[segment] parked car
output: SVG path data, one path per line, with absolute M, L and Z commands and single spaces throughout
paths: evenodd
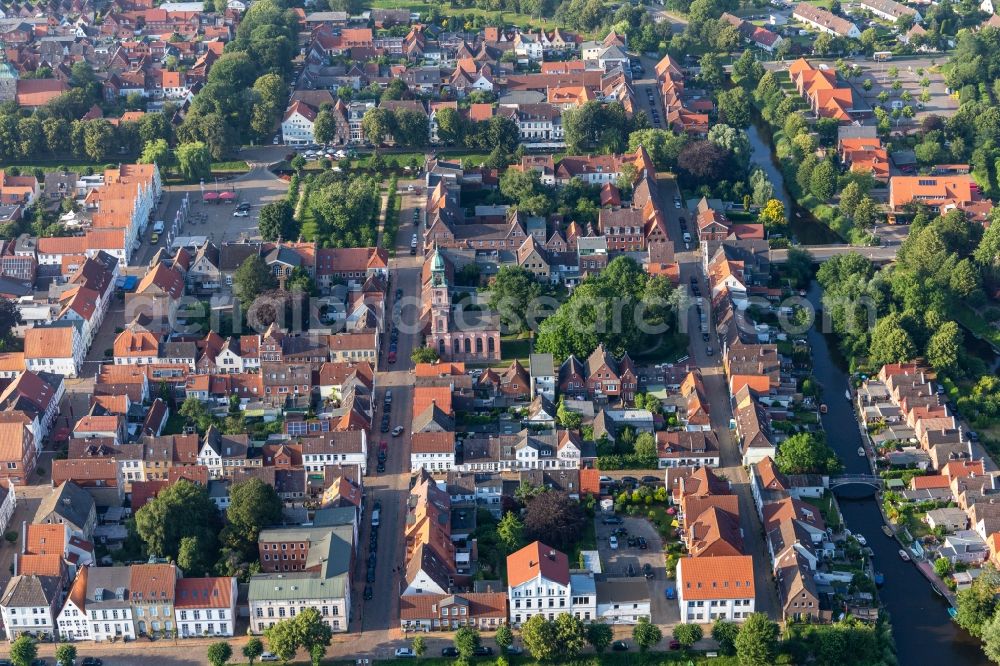
M 642 569 L 644 577 L 648 579 L 654 578 L 655 574 L 652 567 L 648 562 L 643 565 Z
M 676 592 L 674 588 L 668 587 L 665 591 L 665 596 L 667 600 L 672 600 L 676 599 Z
M 639 549 L 642 550 L 648 549 L 648 544 L 645 538 L 640 536 L 639 538 L 638 536 L 638 544 L 637 544 Z
M 627 543 L 628 547 L 632 548 L 637 547 L 638 543 L 638 538 L 636 537 L 630 537 L 627 539 Z
M 490 656 L 494 653 L 492 647 L 486 646 L 480 646 L 475 648 L 473 652 L 473 656 Z
M 265 662 L 275 662 L 279 661 L 278 657 L 274 654 L 270 652 L 265 651 L 259 656 L 260 661 Z
M 631 476 L 623 476 L 622 481 L 623 485 L 627 485 L 638 486 L 638 478 Z
M 103 666 L 103 662 L 100 658 L 90 657 L 86 657 L 81 661 L 81 666 Z
M 391 364 L 395 363 L 397 359 L 397 356 L 395 351 L 390 351 L 388 355 L 388 362 Z
M 612 651 L 629 651 L 629 645 L 626 641 L 621 640 L 612 642 Z
M 391 433 L 393 437 L 397 437 L 401 435 L 404 430 L 405 429 L 401 426 L 396 426 L 392 431 Z
M 249 211 L 245 209 L 238 209 L 233 212 L 233 217 L 248 217 L 249 213 Z
M 364 600 L 371 600 L 373 597 L 373 589 L 371 585 L 366 585 L 364 589 L 363 596 Z
M 609 539 L 609 545 L 612 550 L 617 550 L 618 548 L 618 540 L 616 536 L 610 536 Z
M 397 648 L 394 653 L 395 658 L 415 658 L 416 656 L 415 652 L 409 648 Z
M 379 461 L 377 464 L 376 468 L 376 472 L 379 473 L 384 473 L 386 469 L 386 466 L 384 461 Z
M 506 649 L 507 654 L 514 655 L 519 655 L 523 654 L 523 649 L 517 646 L 512 645 Z
M 623 519 L 619 516 L 609 516 L 602 520 L 603 524 L 608 525 L 620 525 L 624 523 Z
M 681 644 L 678 640 L 672 639 L 669 643 L 669 649 L 672 650 L 678 650 L 681 648 Z
M 448 647 L 442 648 L 441 653 L 442 657 L 459 657 L 459 651 L 453 645 Z

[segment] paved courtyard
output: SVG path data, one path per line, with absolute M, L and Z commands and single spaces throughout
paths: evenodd
M 624 526 L 606 525 L 602 522 L 603 515 L 595 516 L 598 549 L 604 573 L 612 576 L 627 577 L 629 565 L 633 566 L 634 576 L 643 576 L 642 567 L 647 563 L 651 565 L 654 577 L 648 581 L 651 603 L 651 620 L 657 625 L 672 625 L 679 622 L 679 612 L 675 602 L 668 602 L 665 598 L 666 587 L 673 585 L 673 581 L 668 579 L 665 572 L 663 545 L 661 538 L 651 523 L 643 518 L 623 516 Z M 609 543 L 609 538 L 618 527 L 624 527 L 628 532 L 627 536 L 619 537 L 619 549 L 611 550 Z M 628 546 L 628 537 L 641 537 L 646 539 L 648 548 L 644 550 Z

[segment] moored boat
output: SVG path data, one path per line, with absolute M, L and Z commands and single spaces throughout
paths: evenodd
M 894 533 L 892 529 L 889 525 L 883 525 L 882 530 L 887 537 L 892 538 L 894 537 Z
M 884 573 L 876 571 L 874 576 L 874 580 L 877 586 L 881 587 L 884 583 Z
M 901 549 L 897 552 L 903 561 L 910 561 L 910 556 L 905 549 Z

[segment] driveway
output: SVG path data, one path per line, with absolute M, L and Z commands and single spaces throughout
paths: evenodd
M 632 566 L 636 576 L 642 576 L 643 565 L 648 564 L 652 567 L 654 577 L 647 580 L 651 602 L 651 619 L 653 623 L 663 626 L 671 626 L 679 622 L 679 612 L 675 602 L 667 602 L 665 598 L 665 590 L 669 583 L 665 572 L 663 543 L 655 529 L 646 519 L 622 515 L 625 524 L 621 526 L 603 524 L 601 515 L 595 516 L 597 541 L 603 572 L 610 577 L 628 577 L 628 566 Z M 619 537 L 619 548 L 613 551 L 609 545 L 609 537 L 619 526 L 628 530 L 628 536 Z M 632 536 L 646 538 L 648 548 L 644 550 L 628 546 L 627 538 Z

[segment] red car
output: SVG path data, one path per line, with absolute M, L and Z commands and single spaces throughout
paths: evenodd
M 388 353 L 388 362 L 391 364 L 396 362 L 396 352 L 392 351 Z

